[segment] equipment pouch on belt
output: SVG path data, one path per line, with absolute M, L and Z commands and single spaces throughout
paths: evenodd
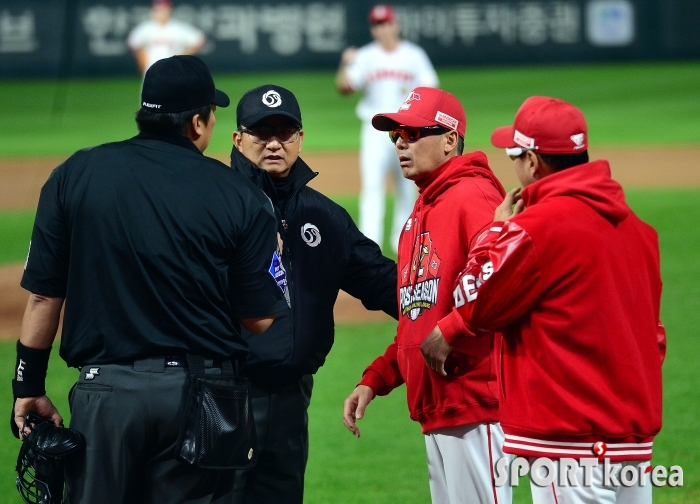
M 177 458 L 186 463 L 209 469 L 245 469 L 253 466 L 256 461 L 257 442 L 248 381 L 236 374 L 230 361 L 222 363 L 221 374 L 206 374 L 203 357 L 187 355 L 187 359 L 191 381 L 176 449 Z

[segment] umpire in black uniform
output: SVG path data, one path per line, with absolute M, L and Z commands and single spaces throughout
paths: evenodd
M 228 359 L 244 359 L 248 346 L 240 334 L 239 321 L 251 333 L 260 333 L 269 327 L 275 315 L 289 307 L 268 268 L 277 258 L 276 221 L 269 201 L 255 186 L 223 164 L 202 155 L 213 133 L 216 107 L 228 107 L 230 98 L 216 88 L 205 63 L 193 56 L 177 56 L 156 62 L 146 73 L 142 90 L 142 106 L 135 117 L 140 133 L 132 139 L 81 150 L 55 169 L 42 189 L 22 286 L 31 292 L 17 346 L 15 422 L 21 426 L 23 414 L 31 411 L 60 425 L 62 418 L 45 393 L 44 385 L 49 355 L 65 299 L 65 312 L 60 354 L 69 366 L 81 368 L 80 378 L 70 394 L 71 427 L 86 435 L 87 449 L 66 471 L 66 501 L 73 503 L 189 503 L 228 502 L 234 471 L 205 470 L 175 460 L 175 447 L 189 383 L 185 354 L 203 356 L 213 369 Z
M 243 331 L 251 349 L 247 362 L 246 373 L 253 383 L 252 396 L 259 446 L 257 466 L 237 473 L 233 502 L 249 504 L 301 504 L 303 499 L 304 474 L 308 455 L 308 415 L 314 374 L 323 363 L 334 342 L 333 308 L 340 289 L 360 299 L 367 309 L 382 310 L 397 319 L 398 313 L 396 294 L 397 270 L 395 262 L 383 256 L 378 245 L 363 235 L 344 209 L 306 184 L 317 175 L 299 156 L 304 138 L 300 108 L 294 95 L 287 89 L 273 85 L 264 85 L 248 91 L 237 105 L 237 131 L 233 132 L 232 168 L 261 187 L 273 202 L 283 243 L 282 263 L 277 266 L 276 277 L 291 302 L 292 310 L 277 317 L 269 331 L 259 338 Z

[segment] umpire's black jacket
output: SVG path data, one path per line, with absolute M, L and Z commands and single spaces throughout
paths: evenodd
M 334 327 L 333 308 L 340 289 L 361 300 L 364 306 L 371 310 L 381 310 L 398 319 L 396 287 L 397 281 L 397 267 L 394 261 L 383 256 L 378 245 L 360 232 L 347 211 L 322 194 L 306 185 L 316 175 L 303 160 L 298 159 L 287 177 L 290 187 L 284 208 L 280 208 L 276 191 L 269 175 L 246 158 L 234 146 L 231 157 L 231 167 L 249 178 L 270 197 L 279 220 L 279 230 L 284 243 L 282 262 L 286 269 L 292 309 L 278 314 L 271 328 L 261 335 L 253 335 L 242 330 L 250 346 L 246 373 L 255 385 L 275 387 L 297 381 L 305 374 L 314 374 L 322 365 L 334 342 Z

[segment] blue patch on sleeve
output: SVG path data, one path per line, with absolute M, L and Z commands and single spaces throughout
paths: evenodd
M 280 256 L 275 252 L 272 257 L 271 263 L 268 271 L 275 281 L 287 300 L 288 305 L 290 305 L 290 297 L 288 287 L 287 273 L 282 263 Z

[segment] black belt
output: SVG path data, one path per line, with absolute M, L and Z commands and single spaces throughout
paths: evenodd
M 147 371 L 156 372 L 160 369 L 175 367 L 188 368 L 187 357 L 180 355 L 169 356 L 156 356 L 148 358 L 139 359 L 129 362 L 121 362 L 116 365 L 132 366 L 136 371 Z M 231 373 L 231 369 L 238 370 L 242 368 L 243 361 L 234 359 L 230 360 L 216 358 L 218 359 L 203 359 L 203 367 L 206 374 L 219 374 L 223 372 Z M 80 365 L 80 370 L 84 367 Z M 94 365 L 90 362 L 89 365 Z
M 164 359 L 165 363 L 165 367 L 187 367 L 187 362 L 185 356 L 165 356 Z
M 164 359 L 165 363 L 165 367 L 188 367 L 187 361 L 186 357 L 182 356 L 165 356 Z M 223 359 L 204 359 L 204 367 L 208 369 L 211 368 L 222 368 Z
M 186 356 L 165 356 L 163 357 L 155 357 L 147 359 L 141 359 L 134 361 L 134 364 L 145 361 L 161 360 L 162 358 L 165 367 L 180 367 L 187 368 L 188 366 Z M 204 365 L 205 369 L 221 369 L 223 364 L 223 359 L 204 359 Z

